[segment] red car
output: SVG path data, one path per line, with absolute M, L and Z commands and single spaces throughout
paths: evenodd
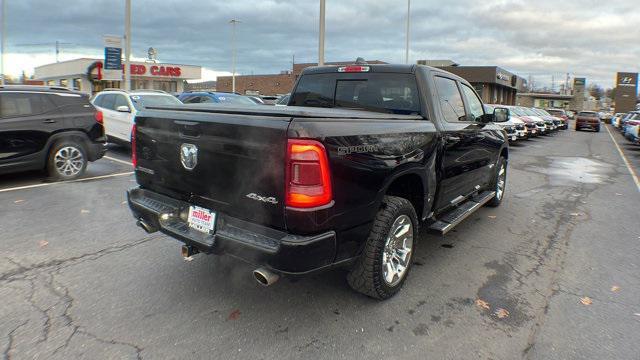
M 600 118 L 597 112 L 591 111 L 582 111 L 577 114 L 576 119 L 575 130 L 578 131 L 584 128 L 592 129 L 599 133 L 600 129 Z

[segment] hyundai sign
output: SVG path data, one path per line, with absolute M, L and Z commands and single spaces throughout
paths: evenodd
M 616 76 L 615 107 L 615 112 L 626 112 L 635 110 L 638 91 L 637 87 L 638 85 L 638 73 L 618 72 Z

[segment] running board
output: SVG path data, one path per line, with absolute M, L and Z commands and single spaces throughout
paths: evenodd
M 429 227 L 429 232 L 444 235 L 469 216 L 493 198 L 495 197 L 495 191 L 485 191 L 478 194 L 472 198 L 441 217 Z

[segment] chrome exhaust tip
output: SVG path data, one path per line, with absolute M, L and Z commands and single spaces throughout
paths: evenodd
M 274 273 L 269 270 L 265 268 L 259 268 L 253 271 L 253 273 L 254 277 L 258 283 L 264 286 L 269 286 L 273 284 L 278 281 L 280 277 L 278 274 Z
M 136 225 L 143 229 L 145 232 L 149 233 L 153 233 L 157 231 L 158 231 L 158 229 L 151 225 L 145 222 L 145 221 L 141 219 L 136 222 Z

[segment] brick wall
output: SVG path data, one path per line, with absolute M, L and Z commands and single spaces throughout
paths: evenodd
M 261 95 L 273 95 L 290 93 L 295 82 L 295 77 L 291 74 L 275 74 L 273 75 L 236 75 L 236 92 L 243 94 L 246 94 L 248 90 L 249 92 L 256 91 Z M 232 76 L 219 76 L 217 79 L 216 90 L 223 92 L 232 92 Z

